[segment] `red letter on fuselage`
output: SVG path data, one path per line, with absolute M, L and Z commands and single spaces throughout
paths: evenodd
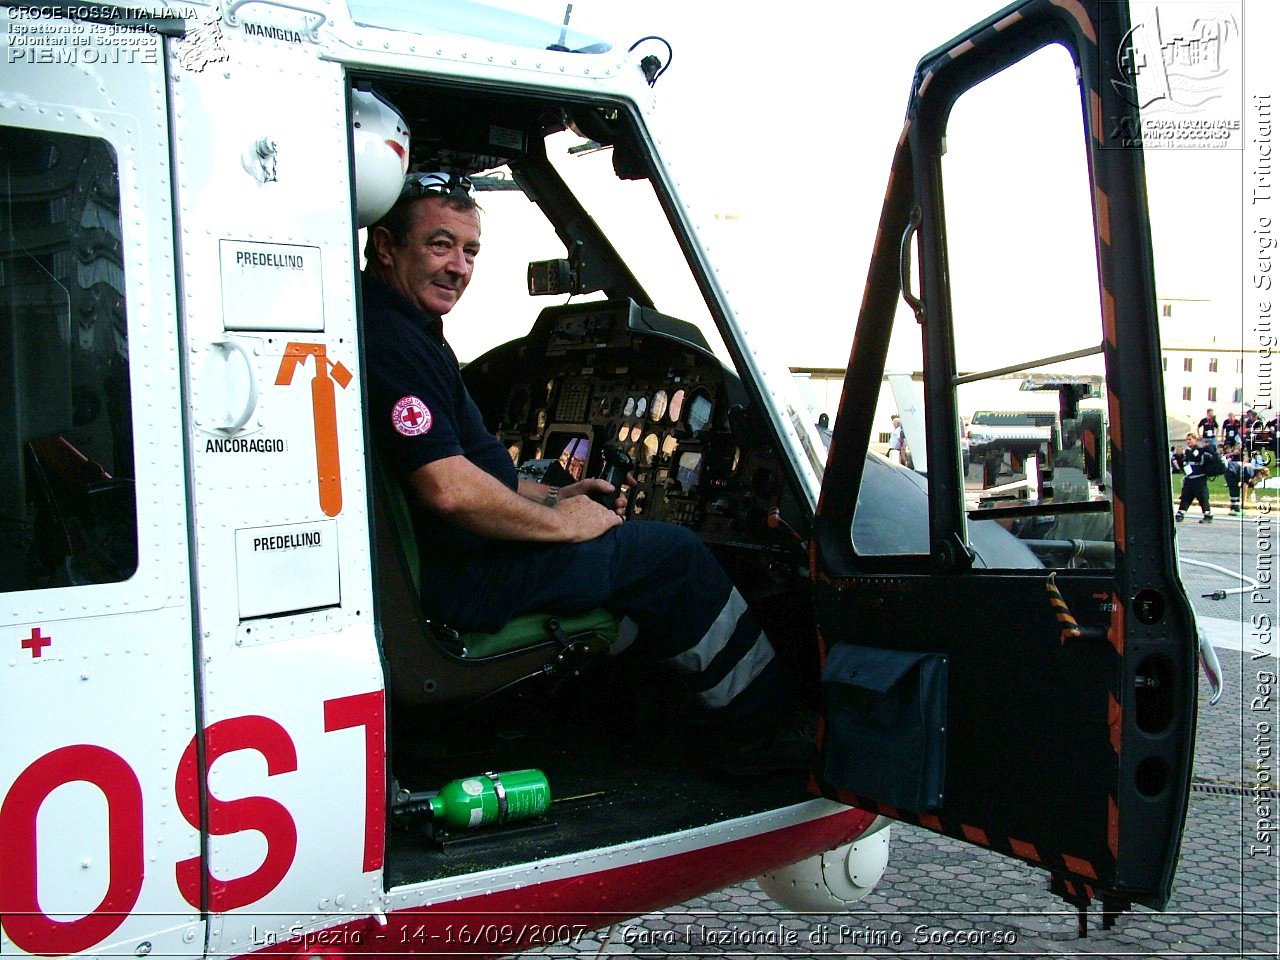
M 226 912 L 258 901 L 278 885 L 293 864 L 297 845 L 297 827 L 285 806 L 267 797 L 249 797 L 225 801 L 210 795 L 208 801 L 209 835 L 230 835 L 251 829 L 262 833 L 267 843 L 267 853 L 261 865 L 248 875 L 224 881 L 209 874 L 210 912 Z M 296 749 L 287 731 L 278 723 L 263 716 L 242 716 L 216 722 L 205 730 L 206 772 L 222 754 L 248 749 L 258 751 L 266 760 L 269 777 L 297 770 Z M 194 737 L 179 762 L 175 788 L 179 807 L 187 822 L 200 829 L 200 792 L 206 781 L 199 768 Z M 177 884 L 185 900 L 199 910 L 202 872 L 200 858 L 190 858 L 176 863 Z

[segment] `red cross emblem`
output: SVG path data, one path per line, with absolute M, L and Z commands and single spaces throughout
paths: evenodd
M 41 658 L 43 649 L 51 644 L 52 641 L 50 637 L 42 636 L 40 627 L 34 627 L 31 632 L 31 636 L 21 641 L 22 648 L 30 651 L 33 659 Z
M 392 419 L 393 425 L 397 432 L 405 436 L 416 436 L 428 433 L 433 423 L 433 418 L 429 409 L 424 402 L 415 396 L 409 395 L 400 399 L 395 405 L 392 412 Z

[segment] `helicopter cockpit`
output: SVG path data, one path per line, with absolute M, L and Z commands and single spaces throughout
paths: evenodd
M 637 482 L 628 492 L 628 520 L 663 520 L 691 528 L 723 554 L 722 561 L 767 582 L 772 567 L 795 568 L 806 562 L 799 548 L 808 522 L 774 454 L 767 425 L 757 420 L 747 386 L 727 365 L 731 349 L 721 340 L 684 266 L 684 289 L 673 283 L 669 249 L 657 283 L 679 291 L 678 311 L 694 300 L 698 323 L 661 312 L 623 254 L 622 242 L 637 248 L 661 243 L 654 232 L 615 243 L 585 206 L 581 195 L 619 188 L 632 208 L 647 202 L 648 220 L 628 218 L 627 227 L 648 227 L 660 211 L 631 128 L 615 112 L 592 105 L 489 97 L 481 92 L 449 92 L 391 82 L 376 82 L 377 93 L 402 111 L 412 133 L 409 169 L 445 170 L 471 179 L 483 213 L 485 249 L 478 259 L 477 280 L 447 321 L 446 334 L 464 363 L 464 379 L 488 426 L 506 445 L 517 468 L 534 480 L 550 474 L 561 482 L 599 475 L 607 448 L 623 453 Z M 512 251 L 522 240 L 517 231 L 538 235 L 522 223 L 508 227 L 508 208 L 527 216 L 530 199 L 545 216 L 540 243 L 550 227 L 561 244 L 561 258 L 527 259 L 517 278 L 530 294 L 567 300 L 541 310 L 524 332 L 503 322 L 486 287 L 513 291 Z M 491 246 L 507 259 L 495 267 L 484 261 Z M 592 168 L 580 178 L 574 166 Z
M 730 366 L 733 348 L 720 337 L 686 261 L 677 282 L 673 258 L 685 259 L 622 112 L 587 105 L 375 80 L 377 95 L 402 113 L 411 134 L 407 167 L 469 178 L 481 209 L 483 248 L 467 295 L 445 319 L 445 334 L 461 361 L 466 387 L 523 476 L 557 485 L 599 474 L 609 457 L 622 457 L 635 483 L 627 485 L 627 523 L 665 521 L 689 528 L 710 546 L 791 668 L 817 682 L 804 541 L 812 513 L 778 455 L 770 428 L 749 388 Z M 593 628 L 557 628 L 511 643 L 500 635 L 460 635 L 415 608 L 410 530 L 392 483 L 384 475 L 375 504 L 383 641 L 398 720 L 393 725 L 393 772 L 402 783 L 432 782 L 454 774 L 452 752 L 461 751 L 460 771 L 476 766 L 476 750 L 498 752 L 518 734 L 520 765 L 537 765 L 570 790 L 597 785 L 601 760 L 628 750 L 619 728 L 651 731 L 627 763 L 663 766 L 662 785 L 707 775 L 653 747 L 688 720 L 676 679 L 615 657 L 578 658 L 607 648 Z M 722 801 L 745 813 L 805 797 L 803 777 L 789 784 L 728 790 Z M 519 322 L 506 316 L 525 294 L 559 300 Z M 496 713 L 506 718 L 495 741 L 475 731 Z M 645 269 L 664 293 L 660 302 L 637 278 Z M 642 791 L 611 801 L 649 805 L 652 798 Z M 586 726 L 564 725 L 565 713 L 597 718 Z M 589 668 L 594 683 L 559 683 Z M 510 710 L 512 701 L 540 703 L 536 710 Z M 486 753 L 486 761 L 502 767 L 505 757 Z

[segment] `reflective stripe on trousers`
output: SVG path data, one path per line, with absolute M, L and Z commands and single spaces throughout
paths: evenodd
M 685 676 L 692 691 L 705 706 L 716 710 L 730 705 L 742 714 L 775 712 L 779 704 L 763 688 L 775 685 L 767 673 L 778 658 L 745 601 L 710 550 L 689 530 L 666 523 L 632 521 L 613 528 L 594 540 L 578 544 L 540 544 L 490 541 L 481 555 L 460 563 L 456 580 L 433 585 L 436 617 L 461 628 L 494 630 L 513 615 L 528 611 L 577 612 L 603 606 L 622 620 L 620 639 L 634 654 L 669 664 Z M 747 696 L 738 699 L 757 678 L 761 680 Z
M 740 625 L 743 615 L 749 613 L 746 601 L 735 587 L 731 589 L 729 596 L 720 612 L 700 640 L 692 647 L 666 661 L 686 674 L 702 675 L 710 669 L 715 658 L 724 652 Z M 756 627 L 752 618 L 746 629 L 755 629 L 755 636 L 746 652 L 735 659 L 725 676 L 708 689 L 699 691 L 697 695 L 704 705 L 712 709 L 725 707 L 754 680 L 774 657 L 773 649 L 763 632 Z

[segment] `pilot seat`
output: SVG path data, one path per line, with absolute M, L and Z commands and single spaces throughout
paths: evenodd
M 604 608 L 570 615 L 539 611 L 515 616 L 495 633 L 462 632 L 426 617 L 420 603 L 420 572 L 417 540 L 404 490 L 381 461 L 375 457 L 374 514 L 376 541 L 385 553 L 377 566 L 383 647 L 391 692 L 397 704 L 406 707 L 469 706 L 509 690 L 539 683 L 552 690 L 563 681 L 578 676 L 589 661 L 608 651 L 618 638 L 618 620 Z

